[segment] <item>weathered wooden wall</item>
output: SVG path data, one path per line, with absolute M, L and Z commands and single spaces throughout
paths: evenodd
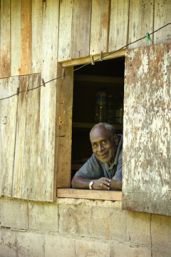
M 158 0 L 151 2 L 144 0 L 138 1 L 130 0 L 85 0 L 81 1 L 77 0 L 70 1 L 66 0 L 0 0 L 0 74 L 1 82 L 0 96 L 5 97 L 16 92 L 18 86 L 25 89 L 27 82 L 30 83 L 30 87 L 38 85 L 40 81 L 40 75 L 46 81 L 61 75 L 62 71 L 58 63 L 68 61 L 72 59 L 103 53 L 114 51 L 139 38 L 170 21 L 171 2 L 167 0 Z M 67 87 L 67 80 L 63 81 L 63 88 L 60 80 L 50 82 L 46 87 L 33 91 L 25 98 L 23 94 L 0 102 L 1 132 L 0 152 L 1 156 L 0 167 L 1 185 L 0 190 L 1 194 L 20 198 L 53 201 L 55 194 L 56 179 L 61 177 L 57 175 L 57 168 L 58 150 L 65 149 L 65 144 L 59 136 L 65 131 L 67 140 L 71 143 L 71 123 L 66 121 L 72 117 L 71 113 L 65 114 L 60 106 L 59 90 L 67 98 L 64 91 Z M 145 39 L 128 47 L 130 48 L 141 47 L 171 40 L 170 26 L 152 36 L 153 42 L 148 44 Z M 68 111 L 72 106 L 71 93 L 67 105 Z M 60 114 L 63 118 L 63 128 L 59 121 Z M 27 74 L 40 73 L 32 77 Z M 63 169 L 63 161 L 58 168 Z M 69 184 L 68 180 L 66 184 L 62 182 L 59 186 Z M 73 77 L 71 75 L 68 82 L 72 81 Z M 66 151 L 70 154 L 69 145 Z M 5 124 L 4 117 L 8 116 Z M 19 75 L 26 75 L 20 78 Z M 8 122 L 12 120 L 12 125 Z M 58 149 L 58 143 L 61 148 Z M 4 154 L 8 151 L 8 155 Z
M 99 0 L 86 0 L 82 1 L 76 0 L 71 1 L 67 0 L 57 1 L 48 0 L 44 1 L 40 0 L 1 0 L 1 21 L 0 60 L 1 66 L 0 73 L 0 77 L 6 77 L 34 73 L 41 73 L 45 61 L 43 57 L 44 49 L 48 48 L 51 55 L 54 51 L 58 52 L 58 61 L 60 62 L 96 54 L 114 51 L 129 43 L 146 35 L 146 32 L 150 32 L 164 25 L 170 21 L 171 4 L 170 0 L 155 0 L 157 1 L 140 0 L 136 1 L 132 0 L 107 0 L 103 1 Z M 171 40 L 170 28 L 169 26 L 153 35 L 153 43 L 148 42 L 144 39 L 130 46 L 129 48 L 134 48 L 169 41 Z M 55 38 L 57 43 L 59 37 L 59 47 L 53 45 L 53 51 L 49 42 L 48 45 L 44 45 L 44 38 L 46 25 L 50 34 Z M 58 38 L 58 27 L 49 17 L 48 12 L 55 16 L 55 22 L 58 22 L 58 10 L 60 8 L 59 34 Z M 44 27 L 45 16 L 48 22 Z M 59 4 L 58 8 L 54 6 Z M 53 22 L 53 26 L 51 26 L 51 22 Z
M 56 192 L 54 195 L 54 177 L 56 149 L 56 143 L 55 139 L 56 135 L 57 89 L 57 81 L 51 81 L 47 86 L 30 91 L 26 97 L 25 92 L 13 97 L 0 102 L 1 132 L 0 152 L 1 154 L 0 168 L 1 185 L 0 189 L 1 195 L 9 196 L 26 199 L 49 201 L 55 200 Z M 28 84 L 30 90 L 40 85 L 42 76 L 46 82 L 51 79 L 57 77 L 58 35 L 59 13 L 59 1 L 53 0 L 49 0 L 45 2 L 37 0 L 12 0 L 7 1 L 1 0 L 1 7 L 1 77 L 9 77 L 0 80 L 1 85 L 0 98 L 15 94 L 18 86 L 19 91 L 25 91 Z
M 123 160 L 124 164 L 123 183 L 123 209 L 160 214 L 171 216 L 171 210 L 170 206 L 171 196 L 171 159 L 170 161 L 171 146 L 171 89 L 170 85 L 171 81 L 171 43 L 166 43 L 137 49 L 127 50 L 126 61 L 125 95 L 124 110 L 124 156 Z

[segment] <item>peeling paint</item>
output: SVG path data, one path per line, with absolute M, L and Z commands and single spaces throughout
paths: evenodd
M 124 153 L 123 160 L 124 164 L 123 189 L 123 208 L 139 211 L 167 215 L 171 215 L 171 209 L 167 202 L 171 200 L 171 197 L 168 191 L 171 186 L 170 157 L 171 142 L 170 138 L 171 130 L 171 118 L 170 97 L 171 93 L 170 89 L 171 75 L 170 69 L 171 65 L 171 43 L 166 43 L 142 48 L 127 50 L 126 61 L 125 95 L 124 104 Z

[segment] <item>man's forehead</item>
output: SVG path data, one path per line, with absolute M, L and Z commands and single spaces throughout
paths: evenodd
M 92 130 L 91 137 L 91 142 L 92 140 L 95 141 L 93 139 L 97 137 L 101 137 L 108 138 L 110 137 L 110 133 L 109 132 L 104 126 L 100 125 L 98 126 L 97 126 Z

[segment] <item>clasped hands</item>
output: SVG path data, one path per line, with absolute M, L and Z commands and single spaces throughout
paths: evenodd
M 110 190 L 111 188 L 111 184 L 112 180 L 105 177 L 102 177 L 102 178 L 95 180 L 94 181 L 92 188 L 95 190 Z

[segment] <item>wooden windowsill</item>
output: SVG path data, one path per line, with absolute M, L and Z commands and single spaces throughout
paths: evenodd
M 73 198 L 86 199 L 103 200 L 109 200 L 118 201 L 122 201 L 122 192 L 120 191 L 116 191 L 92 190 L 86 189 L 88 190 L 82 189 L 81 189 L 63 188 L 59 188 L 61 189 L 57 189 L 57 197 L 60 198 Z

